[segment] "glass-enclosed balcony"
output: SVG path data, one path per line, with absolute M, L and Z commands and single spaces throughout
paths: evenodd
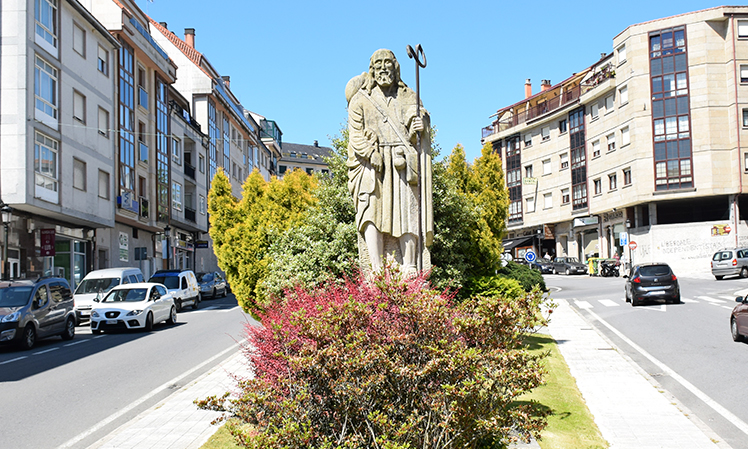
M 272 138 L 278 145 L 282 147 L 282 133 L 275 121 L 263 119 L 260 124 L 261 128 L 261 138 Z

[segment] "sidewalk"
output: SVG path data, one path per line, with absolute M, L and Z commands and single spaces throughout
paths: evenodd
M 656 382 L 625 356 L 569 306 L 566 301 L 557 299 L 558 307 L 554 310 L 548 330 L 556 341 L 603 436 L 613 449 L 731 449 L 725 442 L 714 443 L 710 438 L 720 439 L 695 417 L 686 415 L 667 393 L 658 388 Z M 247 375 L 243 357 L 238 352 L 223 363 L 93 445 L 88 449 L 198 449 L 218 428 L 210 424 L 220 413 L 200 410 L 192 403 L 196 399 L 231 391 L 235 384 L 230 374 Z M 536 442 L 529 445 L 519 445 L 514 448 L 539 448 Z

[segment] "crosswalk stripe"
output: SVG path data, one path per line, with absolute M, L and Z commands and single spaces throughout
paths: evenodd
M 600 299 L 602 300 L 598 300 L 598 302 L 607 307 L 616 307 L 620 306 L 620 304 L 612 300 L 608 299 Z
M 718 303 L 716 304 L 727 302 L 721 299 L 718 299 L 707 296 L 699 296 L 696 298 L 704 300 L 711 303 Z
M 720 296 L 720 298 L 724 299 L 729 302 L 735 302 L 735 296 L 731 297 L 725 296 Z
M 692 299 L 686 298 L 681 298 L 681 302 L 686 303 L 697 303 L 700 302 Z
M 583 301 L 575 300 L 575 303 L 578 308 L 583 309 L 590 309 L 593 307 L 589 302 L 585 301 Z

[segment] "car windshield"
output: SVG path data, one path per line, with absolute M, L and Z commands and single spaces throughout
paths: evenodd
M 568 257 L 566 260 L 566 262 L 571 263 L 579 263 L 579 260 L 575 257 Z
M 15 287 L 11 287 L 0 289 L 0 307 L 20 307 L 24 306 L 28 303 L 33 287 L 29 286 L 17 286 Z
M 661 276 L 670 274 L 671 271 L 669 266 L 665 265 L 654 265 L 650 266 L 642 266 L 640 269 L 640 275 L 645 276 Z
M 213 275 L 210 273 L 201 273 L 203 274 L 198 274 L 198 276 L 197 278 L 199 282 L 209 282 L 213 280 Z
M 179 289 L 179 276 L 154 276 L 150 278 L 149 282 L 160 283 L 164 285 L 169 289 Z
M 120 289 L 111 291 L 103 300 L 102 302 L 106 303 L 119 302 L 138 302 L 146 300 L 148 289 L 146 288 L 133 288 L 131 289 Z
M 85 279 L 80 283 L 74 294 L 107 293 L 114 287 L 120 284 L 120 278 L 100 278 L 98 279 Z

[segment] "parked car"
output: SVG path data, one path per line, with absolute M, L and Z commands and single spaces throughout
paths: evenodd
M 712 258 L 711 267 L 712 274 L 717 280 L 721 280 L 726 276 L 731 276 L 736 275 L 742 278 L 748 277 L 748 248 L 741 248 L 739 249 L 723 249 L 715 253 Z
M 177 320 L 177 313 L 173 298 L 164 285 L 155 283 L 137 283 L 133 284 L 124 284 L 113 287 L 107 295 L 92 308 L 91 315 L 91 330 L 94 335 L 106 330 L 118 330 L 141 329 L 150 332 L 155 324 L 165 321 L 169 324 L 175 324 Z
M 122 284 L 144 282 L 143 274 L 139 268 L 125 267 L 123 268 L 111 268 L 91 271 L 85 276 L 76 289 L 74 293 L 75 310 L 78 324 L 90 320 L 90 313 L 96 299 L 100 300 L 115 286 Z
M 680 303 L 680 291 L 677 277 L 673 272 L 670 266 L 665 263 L 647 263 L 633 266 L 628 274 L 622 276 L 626 279 L 625 288 L 625 294 L 626 302 L 631 302 L 633 306 L 637 306 L 646 301 L 659 300 L 663 300 L 676 304 Z
M 545 259 L 539 258 L 530 263 L 529 265 L 531 268 L 541 272 L 542 274 L 546 274 L 553 273 L 553 265 L 551 261 Z
M 165 285 L 173 297 L 177 312 L 181 312 L 184 306 L 191 305 L 193 309 L 197 309 L 200 301 L 200 294 L 197 279 L 193 271 L 189 270 L 159 270 L 152 275 L 149 281 Z
M 587 274 L 587 265 L 583 264 L 575 257 L 561 256 L 563 257 L 557 257 L 552 261 L 553 269 L 553 273 L 557 274 L 561 273 L 565 273 L 566 275 L 577 274 Z
M 48 277 L 35 280 L 0 281 L 0 343 L 18 343 L 22 349 L 32 349 L 36 343 L 37 339 L 58 335 L 64 340 L 74 339 L 76 319 L 72 292 L 66 278 Z
M 199 285 L 201 298 L 204 299 L 208 297 L 215 298 L 220 294 L 221 297 L 225 297 L 229 292 L 227 284 L 224 278 L 217 272 L 200 272 L 196 274 Z

